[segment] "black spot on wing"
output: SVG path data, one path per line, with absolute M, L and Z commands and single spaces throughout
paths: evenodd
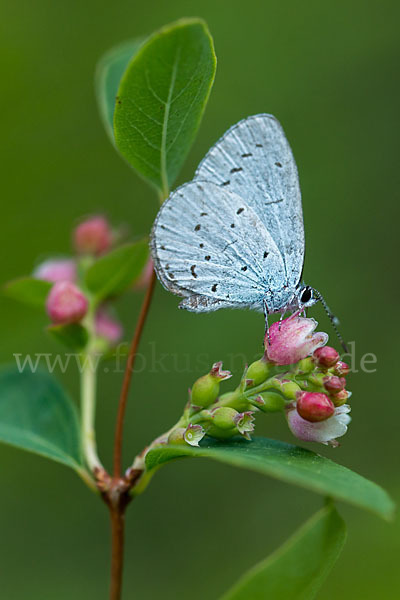
M 238 209 L 236 213 L 237 215 L 241 214 L 244 210 L 244 208 L 242 207 Z
M 208 216 L 208 213 L 204 212 L 203 211 L 200 215 L 201 217 L 206 216 Z
M 245 153 L 241 155 L 243 157 L 241 158 L 245 158 L 253 156 L 253 154 L 251 153 Z
M 243 171 L 243 168 L 241 167 L 235 167 L 231 169 L 230 172 L 232 174 Z
M 282 168 L 282 164 L 279 162 L 275 162 L 275 165 L 280 168 Z
M 192 276 L 195 278 L 197 278 L 197 275 L 195 271 L 196 265 L 192 265 L 190 269 L 191 271 Z
M 245 272 L 246 270 L 247 272 L 247 266 L 244 266 L 240 269 Z
M 205 255 L 205 260 L 208 261 L 212 258 L 210 257 L 212 256 L 208 255 L 206 257 Z
M 204 248 L 204 244 L 202 243 L 200 243 L 199 246 L 200 248 Z
M 263 257 L 264 255 L 264 259 L 266 259 L 268 257 L 269 253 L 268 251 L 265 251 Z
M 196 232 L 200 230 L 201 229 L 201 225 L 199 224 L 197 224 L 194 229 L 195 232 L 196 230 Z
M 214 284 L 211 289 L 212 292 L 216 292 L 217 290 L 217 284 Z
M 230 184 L 230 180 L 228 180 L 222 183 L 221 182 L 221 186 L 228 186 Z

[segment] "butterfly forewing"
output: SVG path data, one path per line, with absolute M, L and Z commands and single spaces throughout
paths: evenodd
M 282 255 L 289 287 L 294 289 L 301 278 L 304 256 L 304 236 L 301 197 L 296 164 L 282 128 L 278 121 L 272 115 L 262 114 L 247 118 L 235 125 L 212 147 L 198 168 L 195 179 L 209 181 L 237 194 L 253 209 L 275 242 Z
M 254 210 L 239 196 L 226 188 L 206 181 L 193 181 L 176 190 L 163 205 L 154 225 L 152 237 L 152 253 L 157 274 L 165 287 L 176 294 L 190 298 L 182 304 L 187 308 L 198 311 L 213 310 L 225 306 L 244 305 L 261 307 L 266 290 L 278 289 L 287 283 L 281 254 L 273 239 Z

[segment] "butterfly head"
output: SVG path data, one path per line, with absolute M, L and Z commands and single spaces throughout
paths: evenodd
M 310 286 L 302 284 L 299 287 L 297 291 L 297 301 L 299 309 L 307 308 L 313 305 L 321 299 L 319 293 Z

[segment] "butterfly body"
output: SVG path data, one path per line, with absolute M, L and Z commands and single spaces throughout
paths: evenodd
M 151 247 L 156 273 L 165 288 L 184 298 L 179 307 L 195 312 L 208 312 L 224 308 L 251 308 L 262 311 L 266 314 L 298 310 L 311 305 L 318 300 L 312 289 L 301 282 L 304 257 L 304 233 L 300 191 L 296 165 L 286 138 L 278 121 L 272 115 L 258 115 L 243 120 L 229 130 L 210 150 L 200 165 L 193 180 L 174 191 L 160 209 L 152 231 Z

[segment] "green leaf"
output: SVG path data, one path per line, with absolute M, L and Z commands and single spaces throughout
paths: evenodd
M 96 261 L 88 270 L 85 278 L 86 284 L 90 291 L 95 294 L 98 301 L 102 300 L 107 297 L 119 295 L 132 285 L 135 280 L 140 276 L 147 261 L 149 252 L 147 240 L 143 240 L 135 243 L 122 246 L 104 256 Z
M 117 93 L 120 82 L 125 70 L 133 56 L 137 53 L 145 38 L 140 38 L 127 41 L 113 48 L 103 55 L 97 66 L 95 80 L 95 86 L 100 115 L 106 130 L 112 142 L 114 143 L 113 119 Z
M 6 284 L 3 288 L 3 293 L 8 297 L 31 306 L 35 308 L 44 309 L 47 297 L 53 284 L 47 281 L 36 279 L 32 277 L 24 277 L 12 281 Z
M 69 348 L 76 350 L 82 350 L 87 344 L 89 337 L 87 329 L 79 323 L 72 323 L 74 324 L 62 325 L 56 325 L 48 327 L 47 330 L 56 340 L 62 343 Z
M 335 563 L 340 554 L 346 539 L 346 529 L 343 521 L 333 506 L 327 506 L 316 514 L 305 524 L 282 546 L 265 560 L 257 565 L 242 577 L 239 581 L 221 600 L 264 600 L 268 598 L 275 600 L 313 600 Z
M 197 131 L 210 93 L 215 74 L 216 62 L 212 39 L 205 23 L 199 19 L 183 19 L 158 31 L 144 43 L 130 63 L 121 81 L 114 114 L 114 128 L 116 144 L 121 153 L 140 175 L 152 183 L 165 196 L 176 178 L 188 153 Z
M 373 512 L 384 518 L 389 519 L 393 516 L 394 504 L 386 492 L 377 485 L 354 472 L 322 456 L 303 448 L 282 442 L 263 438 L 256 438 L 251 442 L 236 438 L 227 442 L 206 438 L 197 449 L 188 445 L 162 446 L 150 451 L 146 457 L 146 466 L 149 471 L 169 461 L 186 456 L 210 458 L 222 462 L 256 471 L 336 499 L 345 501 Z
M 40 371 L 35 373 L 25 370 L 21 372 L 14 368 L 0 371 L 0 441 L 38 454 L 62 463 L 79 471 L 82 467 L 82 462 L 79 435 L 79 423 L 76 409 L 57 381 L 50 374 Z

